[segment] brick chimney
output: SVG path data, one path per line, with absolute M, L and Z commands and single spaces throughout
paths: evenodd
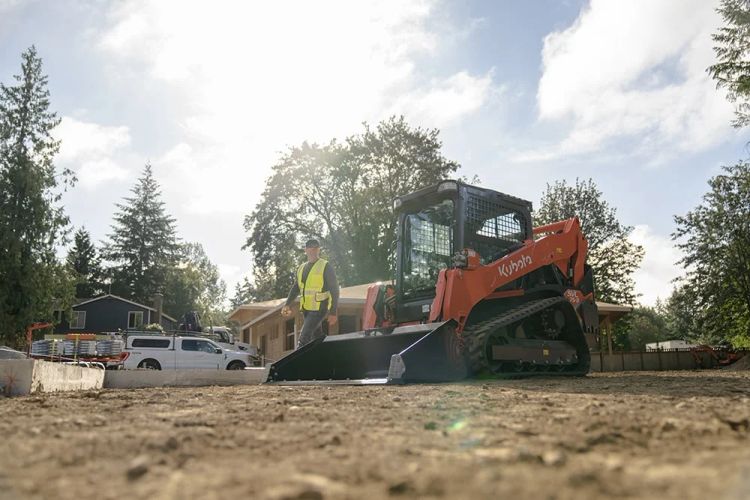
M 163 303 L 163 295 L 160 293 L 156 293 L 153 298 L 153 307 L 155 310 L 155 317 L 152 322 L 153 323 L 161 324 L 161 320 Z

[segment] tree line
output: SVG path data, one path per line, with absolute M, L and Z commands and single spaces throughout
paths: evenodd
M 130 193 L 117 207 L 110 233 L 98 248 L 92 242 L 89 234 L 82 226 L 75 233 L 66 259 L 58 259 L 58 249 L 64 249 L 70 242 L 71 222 L 60 202 L 64 192 L 73 188 L 77 179 L 70 169 L 56 169 L 54 160 L 61 143 L 53 137 L 53 130 L 61 122 L 51 107 L 47 76 L 42 72 L 42 61 L 33 46 L 22 54 L 21 71 L 10 84 L 0 83 L 0 249 L 0 342 L 16 346 L 21 344 L 25 327 L 33 322 L 53 320 L 55 311 L 68 311 L 76 300 L 111 293 L 148 305 L 157 293 L 164 294 L 164 312 L 177 316 L 191 309 L 215 316 L 214 321 L 221 321 L 226 291 L 216 266 L 209 260 L 200 244 L 184 242 L 177 237 L 174 218 L 167 213 L 150 165 L 146 166 Z
M 261 199 L 254 211 L 245 217 L 246 244 L 254 262 L 254 277 L 236 285 L 233 304 L 283 297 L 293 278 L 291 273 L 300 258 L 304 238 L 317 237 L 335 262 L 343 284 L 351 285 L 386 279 L 393 275 L 390 258 L 397 232 L 389 203 L 397 196 L 455 175 L 460 165 L 442 156 L 438 130 L 410 127 L 402 117 L 391 117 L 373 128 L 365 123 L 363 132 L 323 145 L 304 143 L 285 152 L 273 167 Z M 578 179 L 571 185 L 564 180 L 549 183 L 534 214 L 535 224 L 544 224 L 578 215 L 589 244 L 589 262 L 594 270 L 597 296 L 600 301 L 636 305 L 632 313 L 617 323 L 613 337 L 615 347 L 622 349 L 642 349 L 646 343 L 676 338 L 705 343 L 730 342 L 738 347 L 750 347 L 750 165 L 742 160 L 711 179 L 701 204 L 686 214 L 674 216 L 676 228 L 671 236 L 684 257 L 677 263 L 685 270 L 670 296 L 651 307 L 638 306 L 633 275 L 642 261 L 645 250 L 628 239 L 634 228 L 620 224 L 614 207 L 610 207 L 592 179 Z M 708 69 L 718 86 L 728 89 L 728 98 L 737 103 L 735 126 L 740 127 L 750 124 L 750 8 L 747 0 L 723 0 L 719 10 L 727 24 L 714 36 L 717 63 Z
M 304 241 L 312 236 L 320 240 L 328 257 L 335 263 L 342 287 L 389 279 L 394 275 L 392 259 L 397 228 L 390 205 L 395 197 L 454 175 L 459 165 L 443 158 L 437 131 L 410 127 L 402 117 L 392 117 L 372 129 L 366 125 L 363 134 L 322 146 L 306 143 L 289 149 L 274 167 L 262 197 L 252 213 L 245 217 L 246 244 L 253 258 L 255 276 L 236 285 L 232 301 L 235 306 L 247 302 L 268 300 L 285 296 L 294 279 L 293 272 L 303 256 Z M 588 262 L 593 267 L 597 300 L 609 303 L 635 305 L 633 312 L 616 323 L 612 341 L 618 349 L 643 349 L 646 343 L 674 339 L 685 339 L 703 343 L 731 342 L 738 347 L 748 345 L 750 309 L 750 173 L 747 161 L 723 168 L 723 173 L 709 180 L 709 189 L 700 205 L 686 214 L 675 216 L 676 229 L 672 236 L 683 257 L 679 262 L 686 274 L 676 284 L 672 295 L 650 307 L 639 306 L 633 276 L 644 258 L 644 249 L 629 239 L 634 228 L 618 221 L 617 210 L 608 203 L 592 179 L 576 179 L 572 185 L 562 179 L 548 184 L 533 215 L 535 226 L 578 216 L 589 245 Z M 356 149 L 366 140 L 371 142 L 372 151 Z
M 66 244 L 71 227 L 60 203 L 62 193 L 77 180 L 71 170 L 56 171 L 53 160 L 61 145 L 50 134 L 60 121 L 50 107 L 47 79 L 41 72 L 41 60 L 33 47 L 23 54 L 21 72 L 10 86 L 0 83 L 0 235 L 3 251 L 0 255 L 0 332 L 6 342 L 16 342 L 27 323 L 51 319 L 54 310 L 69 308 L 74 299 L 109 292 L 147 304 L 156 292 L 164 293 L 164 310 L 173 316 L 192 309 L 219 316 L 226 292 L 215 265 L 210 262 L 200 244 L 183 242 L 176 236 L 175 219 L 167 213 L 150 165 L 146 165 L 128 197 L 118 204 L 110 235 L 97 247 L 83 227 L 75 232 L 72 248 L 63 262 L 56 259 L 56 246 Z M 321 145 L 305 142 L 284 152 L 273 167 L 259 202 L 243 222 L 247 237 L 244 247 L 252 256 L 253 277 L 236 285 L 232 305 L 286 296 L 306 238 L 317 237 L 336 266 L 343 286 L 390 278 L 396 227 L 390 204 L 395 197 L 457 175 L 459 164 L 444 157 L 438 130 L 413 127 L 396 115 L 345 139 Z M 674 244 L 681 250 L 684 276 L 676 282 L 671 296 L 651 307 L 639 307 L 615 328 L 615 345 L 621 348 L 642 348 L 646 342 L 676 338 L 713 343 L 724 341 L 750 347 L 750 164 L 743 159 L 711 179 L 701 203 L 688 213 L 675 216 Z M 594 269 L 598 300 L 638 305 L 633 275 L 642 261 L 644 249 L 628 240 L 633 228 L 623 225 L 592 179 L 576 179 L 572 185 L 561 179 L 548 184 L 533 215 L 537 225 L 578 215 L 589 243 L 589 260 Z M 727 24 L 715 35 L 717 62 L 707 70 L 737 105 L 736 127 L 750 124 L 750 63 L 747 59 L 750 10 L 745 0 L 723 0 L 720 10 Z

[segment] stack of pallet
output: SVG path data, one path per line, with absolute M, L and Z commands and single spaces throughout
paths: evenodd
M 119 356 L 122 352 L 124 348 L 124 342 L 121 340 L 105 340 L 96 342 L 96 352 L 98 356 L 105 357 L 114 357 Z
M 57 356 L 63 354 L 63 349 L 62 342 L 55 340 L 39 340 L 32 343 L 31 353 L 33 356 L 48 357 Z

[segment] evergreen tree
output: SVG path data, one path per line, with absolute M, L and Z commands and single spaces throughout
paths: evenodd
M 235 285 L 234 294 L 230 301 L 231 307 L 236 308 L 243 304 L 254 302 L 260 302 L 266 300 L 266 297 L 275 296 L 271 290 L 259 288 L 246 276 L 243 280 Z M 271 283 L 266 274 L 261 273 L 260 276 L 255 276 L 255 282 L 260 283 Z M 276 295 L 277 299 L 281 295 L 285 296 L 288 291 L 289 287 L 287 286 L 283 293 Z M 291 286 L 291 276 L 289 276 L 289 286 Z
M 713 35 L 713 39 L 717 44 L 714 48 L 717 58 L 717 62 L 708 68 L 708 72 L 717 83 L 717 87 L 726 89 L 728 101 L 736 103 L 734 127 L 741 127 L 750 124 L 750 2 L 746 0 L 722 0 L 719 10 L 725 22 L 725 26 L 719 29 L 718 33 Z
M 597 300 L 625 304 L 634 304 L 636 297 L 632 275 L 638 268 L 643 257 L 643 248 L 630 242 L 628 238 L 633 228 L 628 226 L 624 226 L 617 220 L 616 211 L 602 198 L 602 194 L 591 179 L 585 182 L 577 180 L 574 186 L 567 185 L 566 181 L 558 181 L 552 185 L 548 185 L 542 196 L 540 207 L 534 214 L 535 225 L 543 225 L 577 216 L 580 220 L 584 236 L 588 242 L 588 262 L 593 269 L 594 274 Z
M 175 219 L 166 213 L 158 184 L 154 178 L 151 165 L 147 163 L 142 175 L 131 190 L 134 196 L 124 198 L 124 203 L 116 205 L 119 210 L 115 215 L 111 233 L 103 249 L 103 257 L 111 264 L 108 270 L 112 293 L 142 303 L 149 304 L 156 292 L 162 293 L 169 270 L 176 264 L 178 247 L 175 229 Z
M 57 115 L 51 111 L 46 76 L 42 74 L 42 62 L 33 46 L 22 54 L 21 74 L 14 77 L 17 82 L 13 85 L 0 84 L 0 249 L 0 334 L 6 343 L 17 344 L 26 325 L 32 322 L 52 319 L 53 309 L 64 308 L 72 302 L 73 289 L 70 275 L 56 258 L 55 246 L 63 242 L 68 220 L 58 203 L 61 196 L 61 190 L 74 182 L 74 175 L 68 170 L 56 173 L 53 160 L 61 145 L 52 136 L 52 131 L 59 123 Z
M 234 294 L 230 300 L 231 307 L 234 309 L 244 304 L 254 301 L 254 289 L 253 285 L 249 279 L 246 276 L 242 281 L 235 284 Z
M 96 249 L 90 240 L 90 235 L 84 228 L 80 228 L 74 235 L 74 245 L 68 254 L 67 258 L 67 262 L 76 277 L 76 298 L 90 298 L 101 294 L 104 290 L 102 282 L 103 275 L 100 262 L 100 258 Z

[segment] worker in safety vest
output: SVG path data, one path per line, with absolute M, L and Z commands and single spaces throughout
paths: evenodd
M 303 313 L 304 321 L 298 342 L 297 349 L 323 335 L 322 326 L 323 320 L 328 317 L 329 326 L 335 325 L 337 321 L 337 308 L 339 297 L 339 288 L 333 267 L 325 260 L 320 258 L 320 246 L 318 240 L 312 238 L 306 242 L 305 251 L 307 258 L 307 262 L 300 265 L 297 270 L 295 283 L 291 288 L 286 303 L 282 309 L 281 314 L 286 317 L 292 314 L 290 304 L 300 295 L 300 309 Z

